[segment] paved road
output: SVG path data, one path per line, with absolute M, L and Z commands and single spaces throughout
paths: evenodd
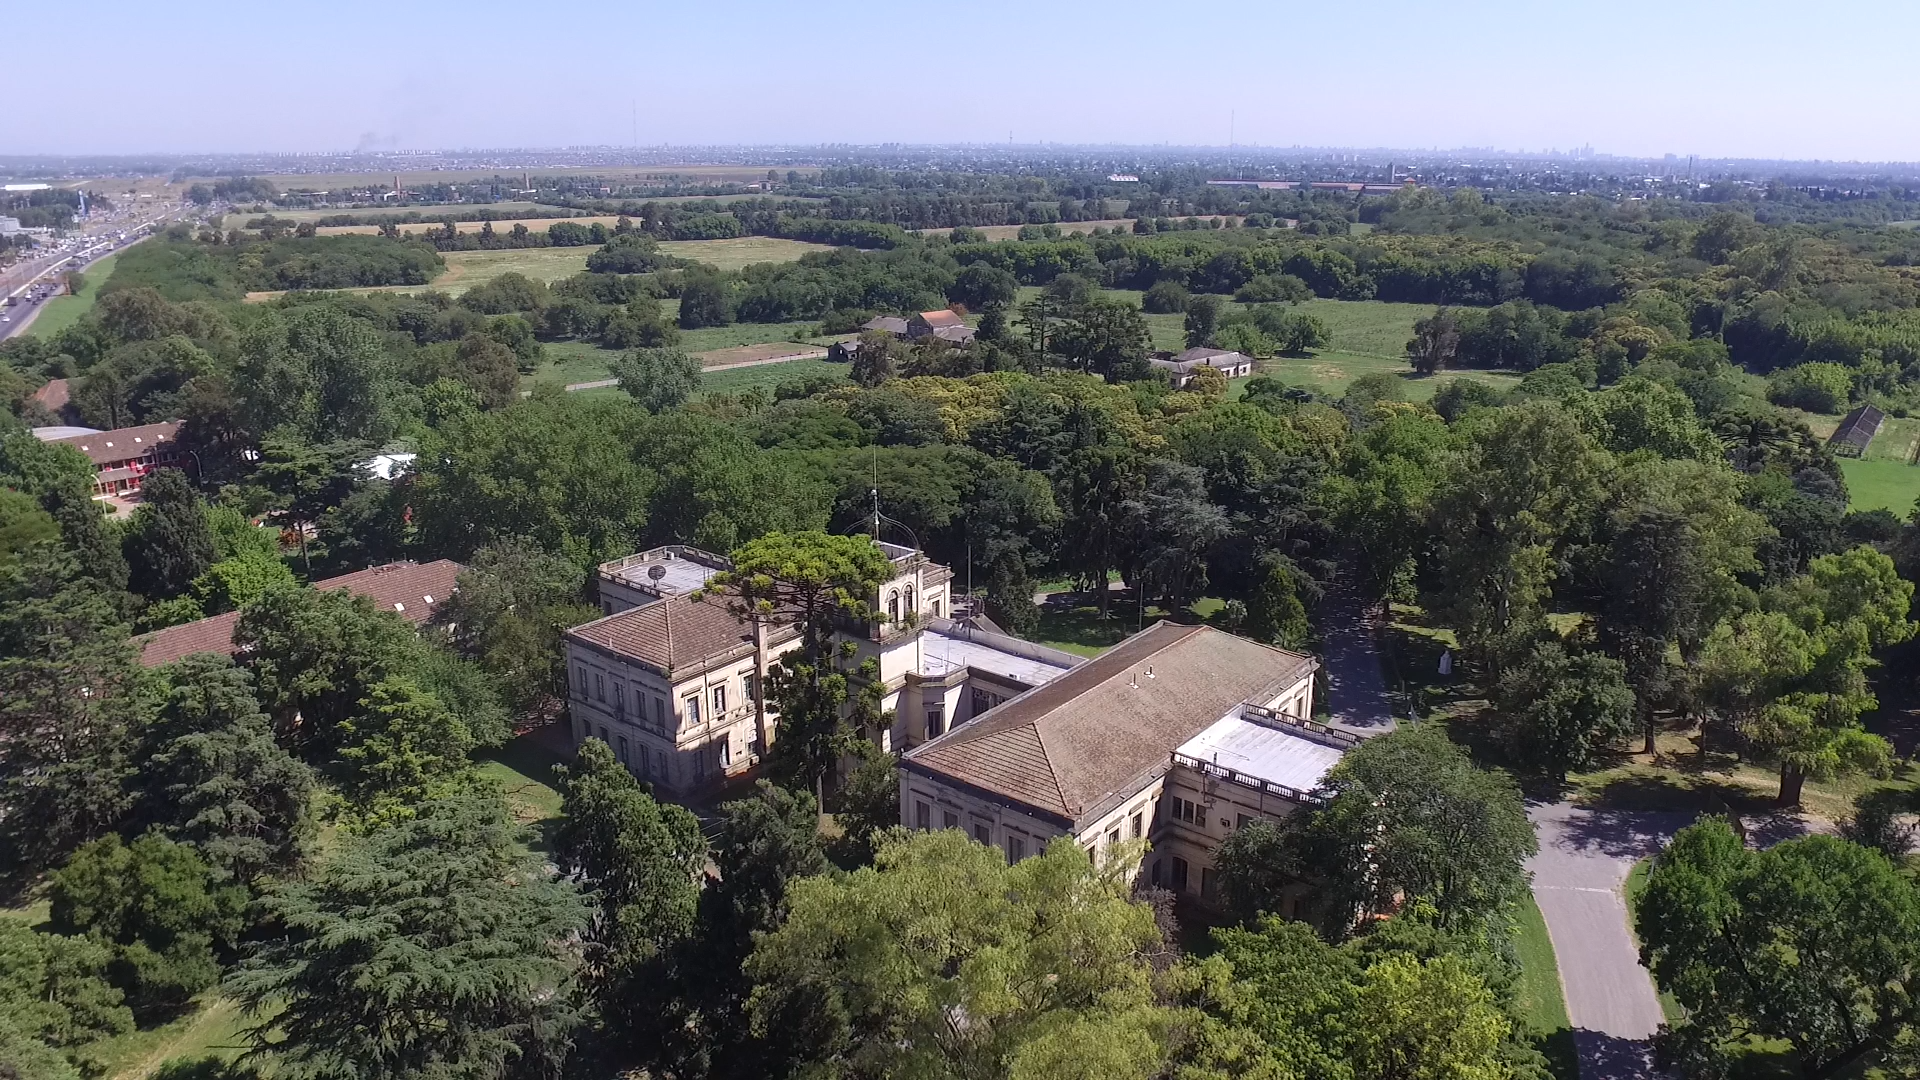
M 1543 914 L 1556 955 L 1580 1063 L 1582 1080 L 1631 1080 L 1654 1076 L 1648 1041 L 1664 1019 L 1649 973 L 1640 965 L 1624 896 L 1624 882 L 1635 861 L 1658 852 L 1677 830 L 1693 821 L 1690 813 L 1589 810 L 1564 803 L 1534 805 L 1528 809 L 1540 840 L 1540 852 L 1529 862 L 1535 899 Z
M 1380 734 L 1393 730 L 1396 725 L 1374 635 L 1379 625 L 1379 610 L 1341 582 L 1334 583 L 1321 603 L 1322 659 L 1328 680 L 1327 706 L 1334 725 L 1364 736 Z

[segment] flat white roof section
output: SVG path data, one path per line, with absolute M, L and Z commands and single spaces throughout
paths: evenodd
M 1246 720 L 1237 712 L 1222 719 L 1181 745 L 1176 754 L 1214 765 L 1220 769 L 1304 792 L 1310 792 L 1342 757 L 1343 749 L 1293 732 L 1282 726 Z
M 919 674 L 929 677 L 942 677 L 957 669 L 968 668 L 998 676 L 1029 687 L 1041 685 L 1070 670 L 1068 666 L 1051 664 L 1042 660 L 999 650 L 989 645 L 928 630 L 921 635 Z
M 678 596 L 692 592 L 704 586 L 711 577 L 725 569 L 724 559 L 717 556 L 700 557 L 703 553 L 691 556 L 673 548 L 656 548 L 601 566 L 601 573 L 632 587 L 658 595 Z M 656 582 L 649 575 L 654 566 L 663 567 L 664 575 Z

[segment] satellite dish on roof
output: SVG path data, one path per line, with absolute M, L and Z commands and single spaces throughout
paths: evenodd
M 663 564 L 656 563 L 648 569 L 648 576 L 652 581 L 657 583 L 666 576 L 667 571 Z

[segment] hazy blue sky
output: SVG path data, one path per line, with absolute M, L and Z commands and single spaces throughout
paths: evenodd
M 0 153 L 295 150 L 544 146 L 633 142 L 635 101 L 640 144 L 1006 141 L 1226 144 L 1233 110 L 1237 141 L 1267 145 L 1593 147 L 1610 152 L 1920 161 L 1920 4 L 1913 0 L 1344 0 L 1227 0 L 1223 3 L 874 0 L 506 3 L 489 0 L 330 0 L 324 3 L 99 0 L 80 6 L 25 0 L 10 11 L 7 84 L 19 92 L 0 119 Z

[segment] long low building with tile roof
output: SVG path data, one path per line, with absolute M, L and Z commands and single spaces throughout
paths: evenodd
M 180 424 L 170 421 L 104 431 L 54 437 L 45 441 L 71 447 L 83 453 L 95 467 L 94 493 L 98 495 L 120 494 L 139 490 L 146 474 L 153 469 L 177 465 L 182 456 L 173 443 Z
M 455 590 L 458 576 L 465 568 L 461 564 L 445 559 L 427 563 L 395 562 L 315 582 L 312 587 L 322 590 L 342 589 L 370 598 L 376 609 L 391 611 L 418 627 L 429 621 Z M 241 612 L 235 611 L 142 634 L 133 639 L 143 664 L 150 667 L 167 664 L 196 653 L 207 652 L 231 656 L 235 651 L 234 634 Z
M 1258 818 L 1276 819 L 1315 804 L 1314 789 L 1357 737 L 1311 722 L 1315 659 L 1206 627 L 1161 622 L 1094 658 L 904 753 L 901 762 L 901 823 L 916 829 L 957 828 L 1004 851 L 1010 862 L 1038 852 L 1055 837 L 1070 836 L 1097 857 L 1106 857 L 1130 841 L 1151 842 L 1144 873 L 1155 885 L 1214 900 L 1213 851 L 1225 836 Z

